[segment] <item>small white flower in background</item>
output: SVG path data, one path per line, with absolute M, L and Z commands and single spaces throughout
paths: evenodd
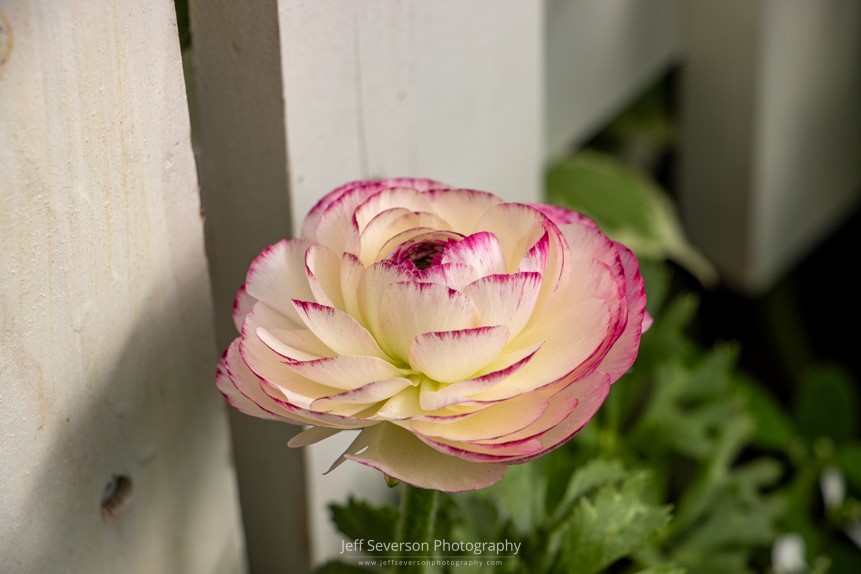
M 844 477 L 842 473 L 837 467 L 831 465 L 823 469 L 820 479 L 820 487 L 825 507 L 830 510 L 840 507 L 843 503 L 845 497 L 846 487 Z
M 852 521 L 849 525 L 845 530 L 846 535 L 861 549 L 861 522 L 856 521 Z
M 797 533 L 789 533 L 778 536 L 775 540 L 772 547 L 772 566 L 775 574 L 801 574 L 807 570 L 807 565 L 805 559 L 806 549 L 804 539 Z

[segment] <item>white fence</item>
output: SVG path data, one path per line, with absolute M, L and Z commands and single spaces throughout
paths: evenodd
M 230 461 L 226 411 L 212 381 L 216 352 L 234 336 L 229 307 L 251 260 L 263 247 L 291 234 L 318 196 L 349 179 L 405 175 L 427 176 L 498 193 L 510 200 L 537 200 L 545 163 L 592 134 L 672 64 L 683 63 L 682 205 L 690 232 L 735 285 L 762 290 L 810 248 L 856 202 L 861 178 L 861 0 L 253 0 L 191 0 L 194 115 L 212 294 L 207 270 L 176 24 L 171 3 L 0 0 L 0 572 L 235 572 L 245 570 L 239 500 L 252 572 L 302 572 L 341 545 L 329 525 L 324 504 L 351 491 L 378 497 L 391 496 L 377 473 L 350 463 L 321 477 L 339 447 L 325 443 L 303 452 L 285 448 L 295 428 L 230 414 L 238 491 Z

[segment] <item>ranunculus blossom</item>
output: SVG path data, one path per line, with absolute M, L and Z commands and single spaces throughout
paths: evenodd
M 451 492 L 482 488 L 502 479 L 507 465 L 525 462 L 555 449 L 576 434 L 596 413 L 613 383 L 634 364 L 642 331 L 651 321 L 645 310 L 646 299 L 636 257 L 625 247 L 608 239 L 589 218 L 556 206 L 507 203 L 487 192 L 459 189 L 421 178 L 350 182 L 325 196 L 304 219 L 300 238 L 272 244 L 255 259 L 234 303 L 234 321 L 241 334 L 220 359 L 216 383 L 231 405 L 250 416 L 312 426 L 292 439 L 291 446 L 306 446 L 346 429 L 363 429 L 333 468 L 348 458 L 415 486 Z

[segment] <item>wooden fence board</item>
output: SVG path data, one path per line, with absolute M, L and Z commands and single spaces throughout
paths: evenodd
M 244 571 L 243 547 L 224 405 L 213 384 L 215 352 L 210 291 L 173 4 L 117 0 L 96 4 L 82 1 L 1 0 L 2 41 L 6 42 L 0 78 L 0 377 L 0 570 L 7 572 L 230 573 Z M 130 490 L 124 482 L 103 501 L 105 485 L 118 474 L 130 480 Z

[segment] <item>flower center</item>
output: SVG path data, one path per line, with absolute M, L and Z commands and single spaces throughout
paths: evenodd
M 402 260 L 407 260 L 412 262 L 418 270 L 424 270 L 434 265 L 440 264 L 445 246 L 449 241 L 432 239 L 419 242 L 409 246 L 399 254 Z

